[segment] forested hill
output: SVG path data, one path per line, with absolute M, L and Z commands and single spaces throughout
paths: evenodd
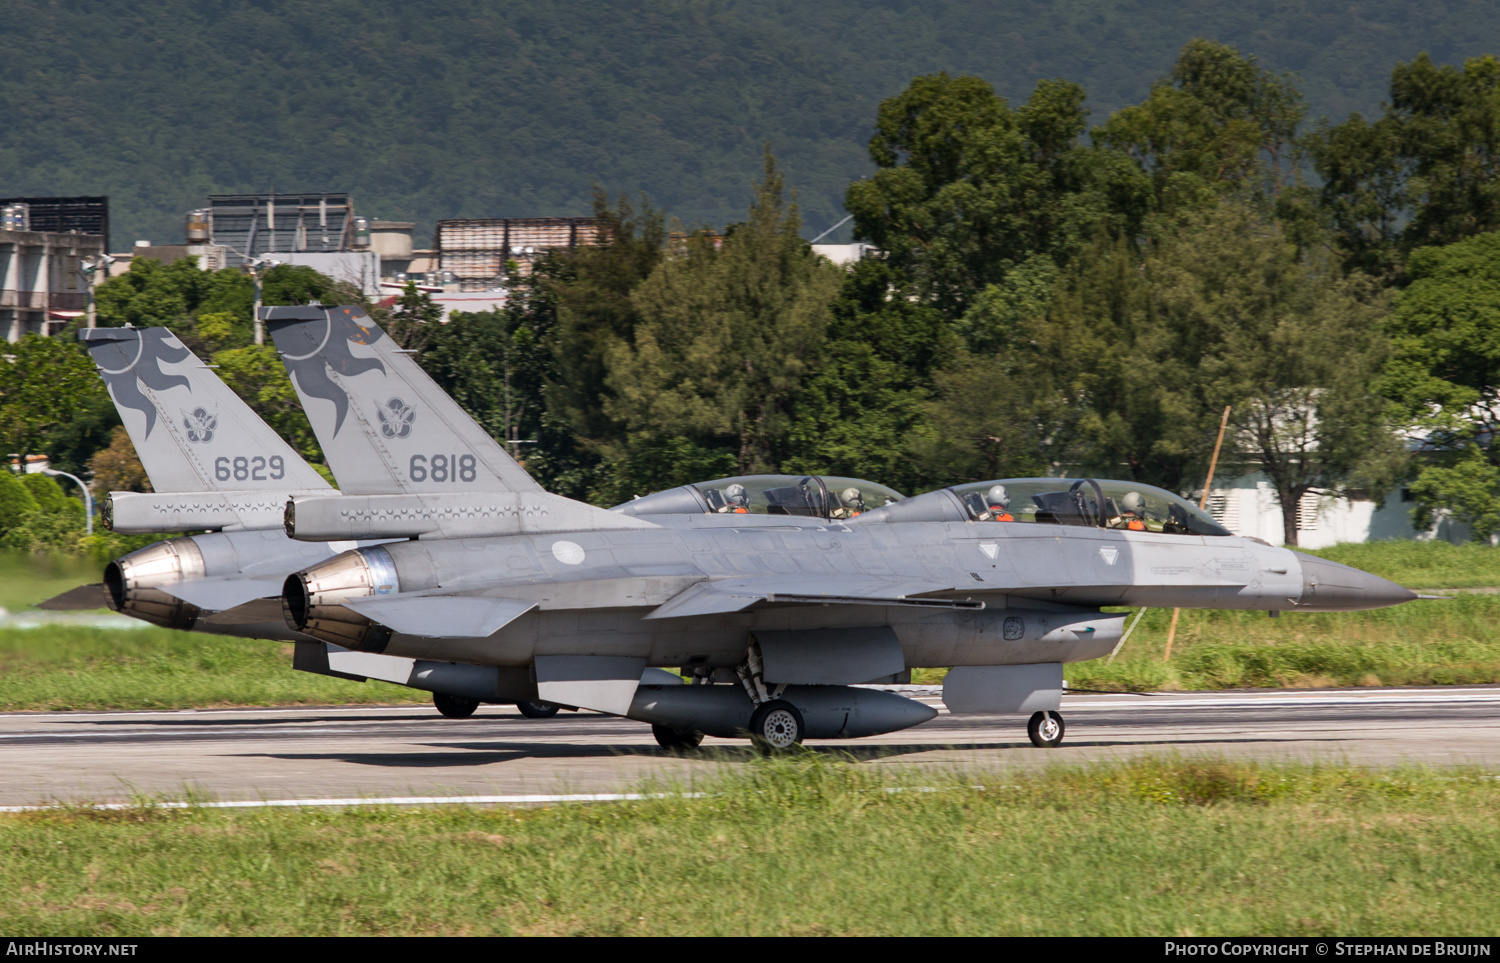
M 1500 50 L 1500 5 L 1478 0 L 1352 0 L 922 0 L 683 0 L 481 2 L 162 0 L 148 4 L 0 0 L 0 118 L 0 195 L 108 193 L 117 247 L 137 237 L 177 241 L 181 214 L 215 192 L 351 190 L 364 214 L 417 221 L 424 233 L 441 217 L 586 214 L 593 181 L 613 191 L 643 192 L 684 222 L 721 224 L 742 215 L 764 143 L 770 142 L 800 195 L 808 233 L 837 221 L 846 184 L 871 169 L 864 149 L 878 102 L 901 91 L 913 76 L 942 70 L 980 75 L 1015 102 L 1041 77 L 1065 77 L 1087 87 L 1097 123 L 1113 108 L 1140 100 L 1189 38 L 1203 36 L 1233 44 L 1273 70 L 1297 72 L 1313 117 L 1377 108 L 1394 64 L 1427 50 L 1440 64 Z

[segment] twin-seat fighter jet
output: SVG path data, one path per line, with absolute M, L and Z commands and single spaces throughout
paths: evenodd
M 1001 479 L 901 500 L 820 479 L 738 478 L 688 486 L 605 510 L 543 491 L 357 307 L 266 308 L 263 314 L 344 494 L 297 494 L 286 507 L 285 532 L 296 541 L 391 540 L 345 552 L 290 574 L 281 593 L 289 628 L 342 649 L 447 663 L 468 682 L 453 695 L 491 703 L 535 699 L 649 722 L 663 746 L 693 747 L 706 735 L 748 735 L 767 746 L 784 749 L 806 738 L 855 737 L 899 730 L 933 717 L 930 706 L 859 684 L 898 678 L 914 667 L 949 667 L 943 698 L 953 712 L 1030 715 L 1029 736 L 1042 747 L 1061 742 L 1062 665 L 1107 655 L 1119 641 L 1124 615 L 1102 613 L 1104 606 L 1168 606 L 1285 611 L 1373 609 L 1416 598 L 1403 587 L 1353 569 L 1235 535 L 1169 492 L 1130 483 L 1081 479 Z M 345 471 L 386 474 L 379 491 L 342 484 Z M 663 665 L 681 667 L 693 681 L 648 670 Z

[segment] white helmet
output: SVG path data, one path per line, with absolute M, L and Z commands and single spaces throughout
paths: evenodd
M 987 494 L 987 504 L 991 507 L 997 507 L 1008 509 L 1010 502 L 1010 497 L 1006 488 L 1002 485 L 997 484 L 989 488 Z
M 746 490 L 742 484 L 735 483 L 728 486 L 725 491 L 728 501 L 732 504 L 740 506 L 744 506 L 747 501 Z
M 1144 499 L 1140 493 L 1132 491 L 1123 496 L 1122 503 L 1123 509 L 1127 512 L 1137 515 L 1142 515 L 1144 511 Z
M 844 490 L 840 493 L 840 498 L 844 505 L 850 507 L 856 507 L 862 505 L 863 501 L 862 493 L 856 487 L 851 487 Z

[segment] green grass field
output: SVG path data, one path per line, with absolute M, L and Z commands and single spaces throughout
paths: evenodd
M 238 811 L 144 808 L 112 812 L 66 809 L 0 817 L 0 929 L 32 935 L 237 935 L 578 934 L 605 935 L 1484 935 L 1500 929 L 1499 785 L 1491 773 L 1254 765 L 1173 758 L 1007 774 L 914 773 L 811 755 L 741 767 L 691 786 L 705 796 L 526 810 L 461 808 Z

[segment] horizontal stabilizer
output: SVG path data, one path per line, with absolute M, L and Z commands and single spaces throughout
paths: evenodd
M 282 598 L 263 597 L 251 600 L 207 616 L 202 621 L 205 625 L 255 625 L 265 623 L 280 623 L 284 621 Z
M 257 578 L 231 577 L 200 578 L 160 587 L 164 592 L 209 612 L 222 612 L 257 599 L 280 596 L 285 579 L 284 575 Z
M 427 596 L 423 597 L 388 596 L 345 601 L 344 606 L 399 633 L 434 638 L 487 638 L 538 604 L 533 601 L 476 597 Z
M 535 662 L 538 698 L 543 701 L 599 711 L 616 715 L 625 715 L 629 710 L 646 666 L 646 658 L 600 656 L 537 656 Z
M 95 583 L 76 587 L 38 604 L 37 608 L 50 611 L 85 611 L 107 607 L 103 583 Z
M 916 598 L 929 593 L 953 590 L 953 585 L 941 582 L 852 576 L 838 576 L 799 579 L 778 576 L 726 579 L 696 583 L 658 608 L 644 618 L 661 619 L 739 612 L 758 602 L 797 604 L 910 605 L 947 608 L 983 608 L 983 603 L 967 600 Z

